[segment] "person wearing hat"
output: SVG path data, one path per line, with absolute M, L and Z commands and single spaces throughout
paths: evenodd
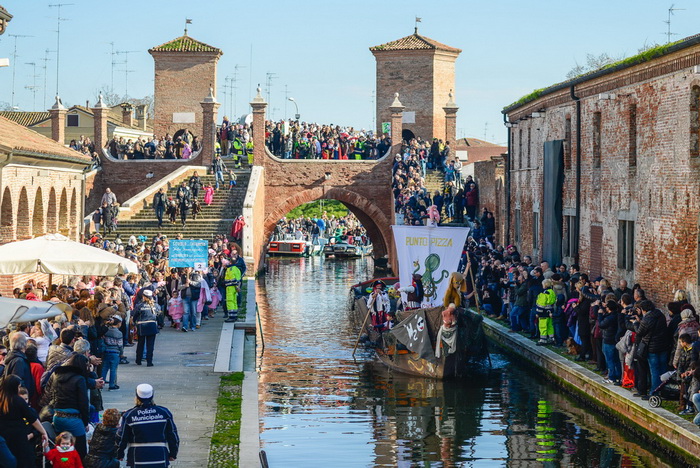
M 154 390 L 151 385 L 144 383 L 136 386 L 136 406 L 123 413 L 118 429 L 116 438 L 118 447 L 117 458 L 122 461 L 126 453 L 126 463 L 128 467 L 145 466 L 152 468 L 164 468 L 177 458 L 179 447 L 179 437 L 172 413 L 166 408 L 154 404 Z
M 109 326 L 103 337 L 105 346 L 103 358 L 101 377 L 105 380 L 109 372 L 109 390 L 118 390 L 117 379 L 117 371 L 123 350 L 123 335 L 120 329 L 122 322 L 122 318 L 118 315 L 114 315 L 107 322 Z
M 390 310 L 390 300 L 387 292 L 385 282 L 378 280 L 372 284 L 373 290 L 367 299 L 367 307 L 372 319 L 372 326 L 381 328 L 383 324 L 387 321 L 387 315 Z
M 148 368 L 153 366 L 153 354 L 156 335 L 158 334 L 157 317 L 158 308 L 153 299 L 153 291 L 150 289 L 142 289 L 142 297 L 141 301 L 137 303 L 134 310 L 133 319 L 137 327 L 138 339 L 136 354 L 136 364 L 141 365 L 144 349 L 146 349 L 146 359 Z

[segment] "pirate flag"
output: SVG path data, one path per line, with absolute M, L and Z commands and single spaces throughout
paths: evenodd
M 390 333 L 401 343 L 407 347 L 411 351 L 419 354 L 419 357 L 427 360 L 431 362 L 435 362 L 435 355 L 432 346 L 428 330 L 424 311 L 420 310 L 391 329 Z

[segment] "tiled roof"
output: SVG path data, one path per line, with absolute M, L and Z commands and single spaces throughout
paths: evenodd
M 371 51 L 385 51 L 408 50 L 417 50 L 426 49 L 440 50 L 457 53 L 461 53 L 461 49 L 451 47 L 427 37 L 414 33 L 414 34 L 400 39 L 376 46 L 370 48 Z
M 91 158 L 83 155 L 75 151 L 17 123 L 0 116 L 0 146 L 8 147 L 11 150 L 19 152 L 38 153 L 46 156 L 51 159 L 67 160 L 71 162 L 83 163 L 90 164 Z
M 49 112 L 34 112 L 12 111 L 0 111 L 0 116 L 4 117 L 26 127 L 33 125 L 41 121 L 49 118 L 50 116 Z
M 188 36 L 182 36 L 148 50 L 151 52 L 155 51 L 162 52 L 216 52 L 220 54 L 221 50 L 217 48 L 196 40 Z

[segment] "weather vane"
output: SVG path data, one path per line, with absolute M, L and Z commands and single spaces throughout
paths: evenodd
M 187 26 L 188 24 L 192 24 L 192 20 L 186 18 L 185 20 L 185 24 L 184 35 L 187 36 L 188 30 L 187 31 Z

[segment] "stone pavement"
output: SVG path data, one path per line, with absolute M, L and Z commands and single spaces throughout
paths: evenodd
M 155 389 L 155 403 L 166 407 L 173 413 L 180 437 L 180 448 L 178 459 L 170 466 L 206 468 L 214 423 L 220 375 L 212 372 L 223 321 L 221 311 L 215 318 L 204 322 L 200 329 L 193 332 L 183 333 L 166 326 L 156 338 L 154 358 L 154 367 L 147 367 L 144 359 L 142 366 L 135 365 L 135 354 L 136 346 L 127 348 L 125 352 L 130 364 L 119 366 L 118 373 L 119 390 L 111 391 L 103 390 L 104 408 L 116 408 L 121 411 L 134 407 L 135 387 L 141 383 L 150 383 Z

